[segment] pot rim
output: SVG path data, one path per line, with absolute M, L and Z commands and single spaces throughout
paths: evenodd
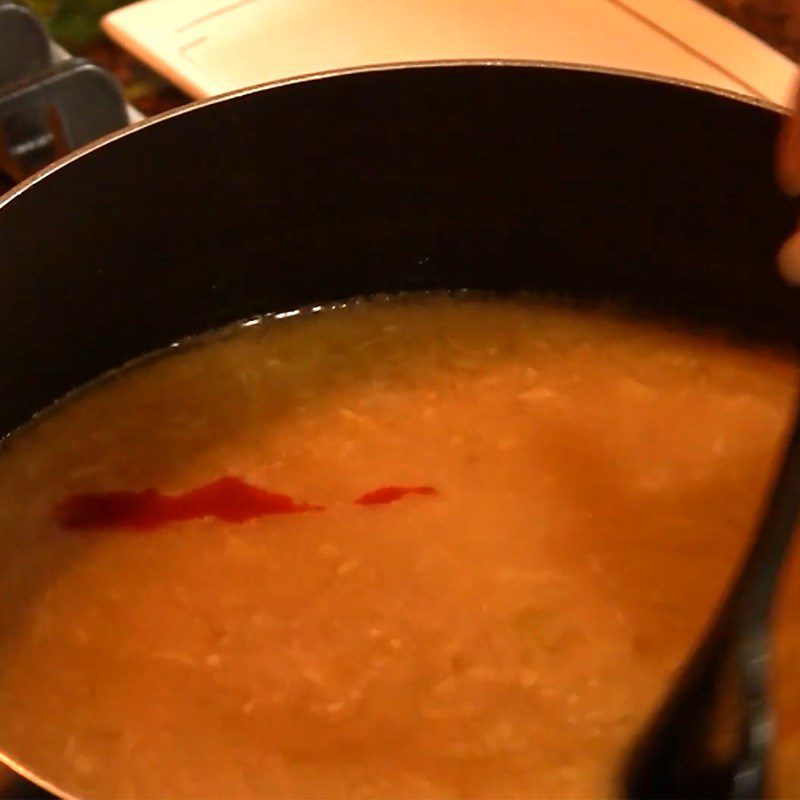
M 551 61 L 477 58 L 469 59 L 433 60 L 383 63 L 321 71 L 271 81 L 235 90 L 209 98 L 196 100 L 145 119 L 106 135 L 60 158 L 22 181 L 0 197 L 0 210 L 39 182 L 76 160 L 140 130 L 178 116 L 237 98 L 295 84 L 362 73 L 385 72 L 409 69 L 429 69 L 459 67 L 499 67 L 548 69 L 597 74 L 636 79 L 679 87 L 720 96 L 765 110 L 785 114 L 791 113 L 788 107 L 742 93 L 692 81 L 639 71 L 566 62 Z

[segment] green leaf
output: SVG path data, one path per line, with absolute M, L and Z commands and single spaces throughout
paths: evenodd
M 70 49 L 79 49 L 93 42 L 101 36 L 100 21 L 103 15 L 126 4 L 132 0 L 62 0 L 50 19 L 50 32 L 55 39 Z
M 56 9 L 60 2 L 60 0 L 25 0 L 25 4 L 36 14 L 42 19 L 46 21 L 50 18 Z

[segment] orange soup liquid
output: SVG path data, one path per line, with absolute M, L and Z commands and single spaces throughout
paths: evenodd
M 11 438 L 0 454 L 0 747 L 9 758 L 71 794 L 91 798 L 580 798 L 616 796 L 623 755 L 701 632 L 746 546 L 779 455 L 798 381 L 794 362 L 774 354 L 607 315 L 529 301 L 432 296 L 370 301 L 225 331 L 134 366 L 69 399 Z M 775 669 L 780 728 L 772 781 L 782 796 L 800 796 L 800 565 L 795 558 L 781 594 Z M 165 513 L 143 526 L 117 516 L 91 525 L 68 525 L 64 504 L 110 492 L 149 497 Z M 224 491 L 260 498 L 247 514 L 215 511 Z

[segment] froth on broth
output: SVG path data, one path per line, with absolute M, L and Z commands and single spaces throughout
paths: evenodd
M 599 312 L 580 311 L 525 299 L 433 296 L 370 301 L 221 332 L 127 369 L 69 400 L 9 440 L 0 459 L 0 749 L 50 782 L 78 796 L 127 798 L 585 798 L 617 795 L 620 759 L 703 626 L 745 546 L 778 456 L 796 386 L 796 367 L 788 358 Z M 781 724 L 774 784 L 783 795 L 800 796 L 800 565 L 794 562 L 783 593 L 776 664 Z M 178 498 L 223 479 L 319 508 L 227 519 L 200 505 L 195 515 L 176 511 Z M 156 491 L 173 515 L 145 526 L 114 519 L 84 527 L 65 524 L 62 504 L 78 495 Z M 373 503 L 354 502 L 388 487 L 425 488 Z

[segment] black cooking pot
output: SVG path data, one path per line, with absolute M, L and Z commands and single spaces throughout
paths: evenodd
M 0 199 L 0 433 L 19 424 L 67 390 L 123 361 L 184 336 L 258 313 L 366 293 L 442 287 L 529 288 L 586 297 L 623 299 L 653 313 L 723 325 L 751 337 L 796 343 L 800 329 L 800 295 L 782 285 L 774 270 L 774 252 L 793 222 L 793 210 L 773 184 L 772 152 L 780 117 L 775 109 L 700 88 L 625 75 L 523 64 L 492 65 L 460 64 L 370 70 L 277 85 L 195 105 L 117 135 L 57 165 Z
M 364 70 L 251 90 L 177 111 L 94 145 L 19 187 L 0 201 L 0 434 L 7 432 L 71 388 L 137 355 L 192 334 L 255 314 L 374 292 L 448 288 L 533 289 L 592 300 L 614 299 L 673 324 L 720 327 L 741 336 L 795 347 L 800 341 L 800 295 L 779 282 L 774 266 L 774 252 L 793 224 L 794 210 L 773 185 L 772 151 L 779 120 L 777 109 L 698 87 L 634 76 L 541 65 L 461 63 Z

